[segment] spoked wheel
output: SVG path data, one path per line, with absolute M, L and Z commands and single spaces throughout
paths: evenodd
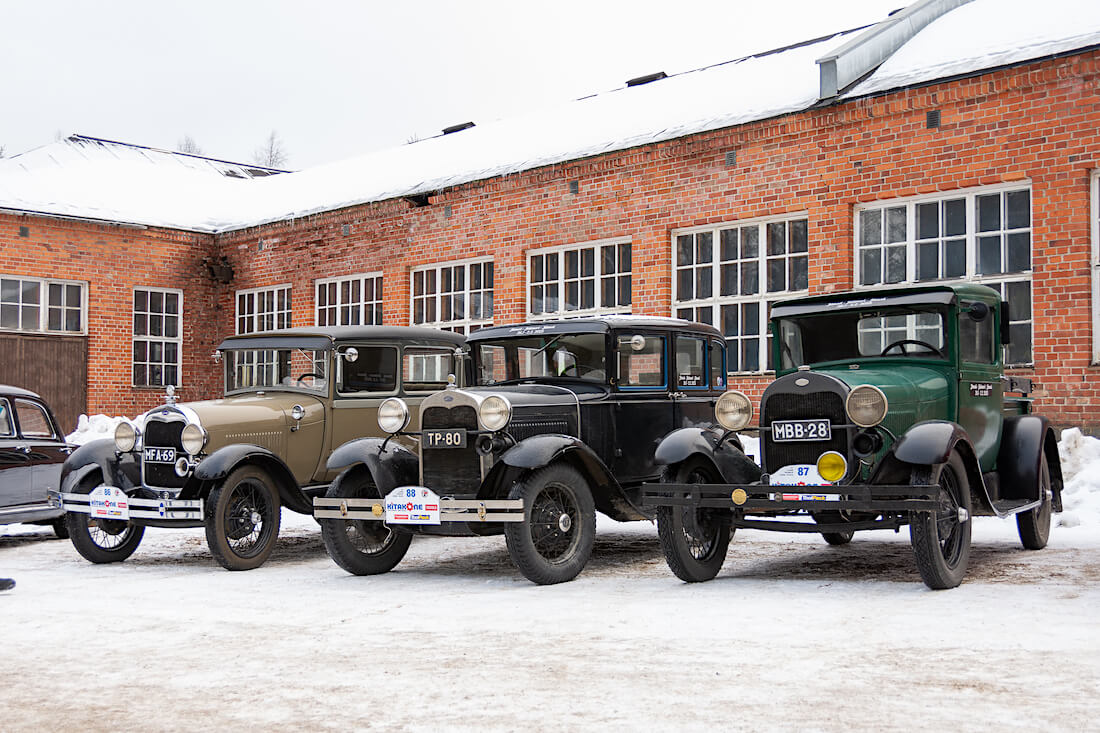
M 661 506 L 657 512 L 658 535 L 661 547 L 670 568 L 678 578 L 686 582 L 699 582 L 709 580 L 716 576 L 724 561 L 733 531 L 729 522 L 729 512 L 725 510 L 679 506 Z M 666 482 L 688 484 L 703 484 L 722 483 L 713 468 L 701 461 L 687 461 L 665 476 Z
M 65 516 L 65 525 L 68 535 L 79 554 L 89 561 L 97 564 L 119 562 L 123 561 L 133 554 L 141 542 L 144 532 L 144 526 L 136 526 L 127 521 L 96 518 L 84 513 L 68 512 Z M 84 478 L 75 488 L 74 493 L 88 494 L 103 483 L 99 473 L 94 473 Z
M 245 466 L 232 471 L 222 484 L 212 491 L 209 498 L 210 509 L 206 519 L 206 536 L 210 551 L 219 564 L 230 570 L 246 570 L 258 567 L 264 563 L 273 549 L 279 532 L 280 522 L 280 504 L 279 495 L 267 473 L 258 467 Z
M 320 523 L 324 544 L 330 556 L 341 568 L 354 575 L 372 575 L 388 572 L 400 562 L 408 551 L 412 537 L 411 533 L 393 531 L 381 521 L 321 519 Z M 357 471 L 333 483 L 325 496 L 339 498 L 380 498 L 378 490 L 369 473 L 360 468 L 351 470 Z
M 916 512 L 912 514 L 910 528 L 911 542 L 919 572 L 928 587 L 934 589 L 946 589 L 958 586 L 966 574 L 971 542 L 971 498 L 965 466 L 960 456 L 953 452 L 948 461 L 940 468 L 937 483 L 939 488 L 937 509 L 933 512 Z M 913 478 L 913 484 L 927 483 L 926 469 L 918 469 Z
M 509 494 L 509 499 L 523 499 L 526 517 L 523 522 L 507 523 L 505 530 L 507 547 L 514 563 L 525 577 L 538 584 L 553 584 L 571 580 L 583 569 L 591 553 L 595 536 L 595 517 L 594 500 L 586 480 L 573 467 L 563 464 L 553 464 L 534 472 L 525 480 L 515 484 Z
M 1048 542 L 1052 512 L 1052 498 L 1050 474 L 1047 459 L 1044 453 L 1041 459 L 1038 481 L 1038 487 L 1042 501 L 1038 507 L 1016 515 L 1019 535 L 1024 548 L 1031 550 L 1043 549 Z
M 854 531 L 850 530 L 840 531 L 821 532 L 822 536 L 828 544 L 835 546 L 840 546 L 850 543 L 854 535 Z M 839 511 L 821 512 L 813 514 L 813 518 L 815 522 L 833 524 L 845 521 L 846 519 L 845 514 Z

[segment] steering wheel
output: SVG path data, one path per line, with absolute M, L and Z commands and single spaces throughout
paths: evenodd
M 941 358 L 946 358 L 942 351 L 936 347 L 924 341 L 913 339 L 902 339 L 893 342 L 888 345 L 881 351 L 880 356 L 886 356 L 891 349 L 898 347 L 902 355 L 906 355 L 907 351 L 903 346 L 909 344 L 921 346 L 937 355 Z
M 298 377 L 296 381 L 298 385 L 305 386 L 302 383 L 304 379 L 309 378 L 318 379 L 322 379 L 323 375 L 317 373 L 307 372 Z

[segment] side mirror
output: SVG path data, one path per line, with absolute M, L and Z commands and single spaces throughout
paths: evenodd
M 968 309 L 967 313 L 971 320 L 978 322 L 985 320 L 990 315 L 990 308 L 986 303 L 978 301 L 971 304 Z
M 338 351 L 338 354 L 349 363 L 354 363 L 358 358 L 358 350 L 354 347 L 350 346 L 342 351 Z
M 633 351 L 641 351 L 645 348 L 646 342 L 645 338 L 640 334 L 635 334 L 630 339 L 630 346 Z
M 1010 309 L 1008 301 L 1002 301 L 1000 305 L 1000 337 L 1002 345 L 1011 343 L 1010 320 Z

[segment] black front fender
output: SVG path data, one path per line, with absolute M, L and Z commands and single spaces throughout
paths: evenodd
M 1056 509 L 1061 510 L 1062 473 L 1055 439 L 1047 418 L 1037 415 L 1016 415 L 1005 418 L 997 461 L 997 467 L 1003 499 L 1038 500 L 1040 464 L 1042 456 L 1046 453 Z
M 347 442 L 336 449 L 330 456 L 326 465 L 329 470 L 346 469 L 339 475 L 330 488 L 330 492 L 337 486 L 360 465 L 364 465 L 369 472 L 382 497 L 398 486 L 413 485 L 419 481 L 419 461 L 415 454 L 391 440 L 388 444 L 381 438 L 364 438 Z
M 964 441 L 969 448 L 970 442 L 964 429 L 958 424 L 947 421 L 927 421 L 913 426 L 903 435 L 893 447 L 892 453 L 897 459 L 906 463 L 918 465 L 938 465 L 946 462 L 957 443 Z
M 82 479 L 94 471 L 98 471 L 104 483 L 126 490 L 137 488 L 141 485 L 140 467 L 132 454 L 126 453 L 118 454 L 113 439 L 103 439 L 90 442 L 79 447 L 70 454 L 62 466 L 59 486 L 62 492 L 71 493 Z
M 299 513 L 312 514 L 312 501 L 302 491 L 293 474 L 283 461 L 271 451 L 263 447 L 249 444 L 235 444 L 222 448 L 203 458 L 195 468 L 194 477 L 205 484 L 220 481 L 239 466 L 248 464 L 262 467 L 269 473 L 277 484 L 282 502 L 288 508 Z
M 742 443 L 736 434 L 728 435 L 723 441 L 723 434 L 711 430 L 695 427 L 677 429 L 664 438 L 658 446 L 655 456 L 655 462 L 659 465 L 672 466 L 696 456 L 709 461 L 720 473 L 725 482 L 738 484 L 756 482 L 760 477 L 762 472 L 759 466 L 744 454 Z

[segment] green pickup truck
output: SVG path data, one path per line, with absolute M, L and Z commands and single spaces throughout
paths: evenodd
M 990 287 L 964 283 L 818 295 L 778 302 L 771 311 L 771 334 L 776 376 L 760 400 L 760 466 L 747 459 L 733 439 L 736 431 L 751 432 L 752 402 L 742 393 L 728 390 L 714 407 L 721 429 L 684 428 L 667 436 L 657 450 L 657 460 L 666 466 L 663 482 L 645 485 L 642 504 L 657 508 L 660 543 L 671 570 L 686 582 L 710 580 L 719 572 L 735 528 L 820 533 L 829 544 L 846 544 L 857 530 L 894 529 L 908 525 L 917 568 L 930 589 L 954 588 L 963 580 L 969 560 L 972 516 L 1016 516 L 1022 546 L 1039 550 L 1047 544 L 1052 511 L 1061 511 L 1062 476 L 1055 435 L 1045 418 L 1031 413 L 1031 380 L 1004 375 L 1003 346 L 1009 341 L 1008 304 Z

